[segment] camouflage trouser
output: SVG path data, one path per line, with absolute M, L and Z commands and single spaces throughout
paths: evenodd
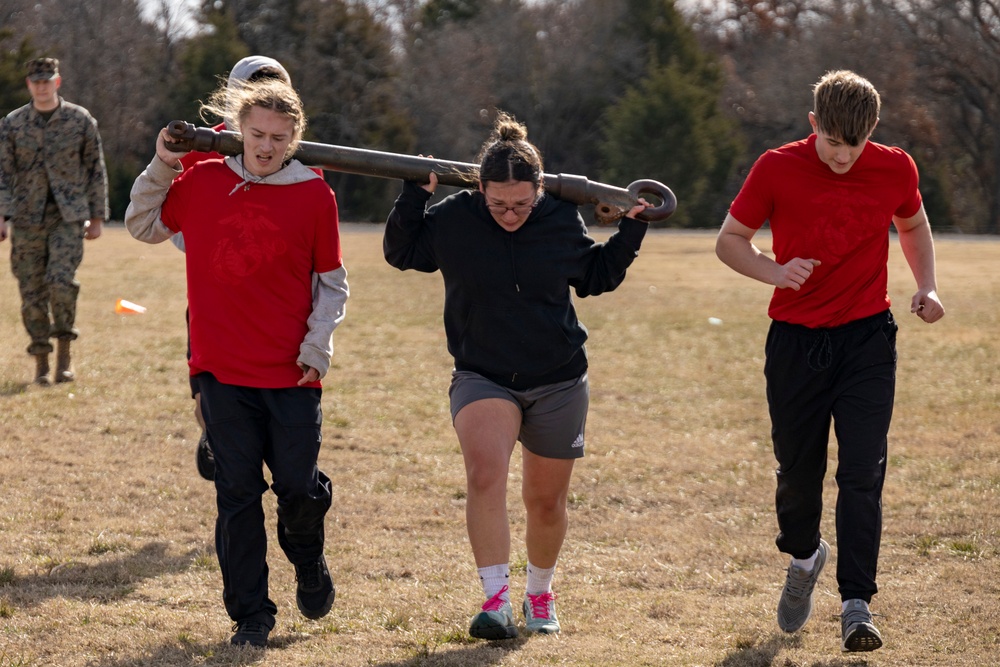
M 79 332 L 74 327 L 79 284 L 74 276 L 83 258 L 83 221 L 63 222 L 56 203 L 48 202 L 41 225 L 23 224 L 14 219 L 11 228 L 11 257 L 12 271 L 18 282 L 22 302 L 21 311 L 23 322 L 32 341 L 27 350 L 29 354 L 47 354 L 54 350 L 49 338 L 75 340 Z

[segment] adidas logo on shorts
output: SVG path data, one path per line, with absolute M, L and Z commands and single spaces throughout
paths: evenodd
M 584 447 L 584 438 L 583 433 L 580 433 L 573 442 L 571 446 L 574 448 L 580 448 Z

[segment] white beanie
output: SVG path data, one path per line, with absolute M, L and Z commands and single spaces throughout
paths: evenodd
M 276 60 L 267 56 L 253 55 L 241 59 L 233 68 L 229 75 L 227 85 L 232 86 L 235 81 L 246 81 L 259 70 L 265 67 L 270 67 L 276 69 L 281 73 L 283 80 L 287 83 L 291 83 L 290 77 L 284 67 Z
M 258 71 L 266 67 L 278 70 L 286 83 L 291 84 L 290 76 L 282 65 L 276 60 L 267 56 L 253 55 L 244 58 L 236 63 L 229 75 L 227 83 L 227 88 L 232 88 L 235 82 L 245 82 Z M 235 129 L 239 124 L 228 115 L 224 120 L 226 129 Z

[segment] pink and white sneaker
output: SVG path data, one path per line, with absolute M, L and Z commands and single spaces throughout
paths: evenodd
M 497 594 L 487 600 L 482 606 L 482 610 L 471 621 L 469 632 L 472 637 L 481 639 L 494 640 L 508 639 L 517 637 L 517 629 L 514 623 L 511 603 L 504 597 L 509 588 L 505 585 Z

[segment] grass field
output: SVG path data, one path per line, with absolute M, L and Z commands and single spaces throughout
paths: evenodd
M 381 227 L 346 225 L 343 244 L 352 293 L 324 394 L 325 439 L 320 461 L 336 487 L 327 525 L 327 557 L 339 590 L 334 610 L 322 621 L 306 621 L 295 610 L 293 572 L 271 539 L 271 596 L 280 608 L 269 650 L 232 649 L 213 543 L 214 491 L 194 470 L 197 436 L 186 379 L 183 256 L 169 244 L 147 247 L 116 226 L 85 247 L 75 383 L 48 388 L 27 385 L 33 371 L 4 243 L 0 287 L 0 667 L 177 665 L 360 666 L 711 665 L 721 667 L 968 666 L 994 665 L 1000 649 L 1000 239 L 938 238 L 939 281 L 948 316 L 927 326 L 908 313 L 913 284 L 895 240 L 890 261 L 890 291 L 900 325 L 896 414 L 891 435 L 879 593 L 872 605 L 887 645 L 873 654 L 840 654 L 839 603 L 831 562 L 818 584 L 815 616 L 800 634 L 783 635 L 773 616 L 787 561 L 774 547 L 774 465 L 763 393 L 762 353 L 769 288 L 732 273 L 714 258 L 712 233 L 653 232 L 619 291 L 577 303 L 590 337 L 592 400 L 586 452 L 571 486 L 570 530 L 555 582 L 563 633 L 491 644 L 467 639 L 467 622 L 482 600 L 464 528 L 464 471 L 446 407 L 450 366 L 441 323 L 441 277 L 395 271 L 381 259 Z M 519 501 L 520 465 L 510 475 L 515 600 L 524 586 L 523 514 Z M 833 450 L 823 527 L 835 560 Z M 147 306 L 146 315 L 115 315 L 116 297 Z M 273 537 L 274 495 L 264 496 Z

